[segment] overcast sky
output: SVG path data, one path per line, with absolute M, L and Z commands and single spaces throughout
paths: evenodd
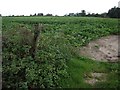
M 50 13 L 54 15 L 62 15 L 70 13 L 74 13 L 81 12 L 81 10 L 86 10 L 86 12 L 95 13 L 101 13 L 106 12 L 111 8 L 115 6 L 119 6 L 118 5 L 119 0 L 0 0 L 0 14 L 5 15 L 14 15 L 12 14 L 17 15 L 28 15 L 36 13 L 43 13 L 45 14 Z

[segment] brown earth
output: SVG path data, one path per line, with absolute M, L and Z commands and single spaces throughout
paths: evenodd
M 111 35 L 109 36 L 103 37 L 94 41 L 90 42 L 88 45 L 81 48 L 80 49 L 80 55 L 89 57 L 90 58 L 94 60 L 106 62 L 116 62 L 120 60 L 119 55 L 120 57 L 120 49 L 117 47 L 119 46 L 118 41 L 120 38 L 120 36 L 118 35 Z
M 105 82 L 106 80 L 106 75 L 108 74 L 102 73 L 89 73 L 89 75 L 84 75 L 86 76 L 85 81 L 85 82 L 91 85 L 94 85 L 99 82 Z

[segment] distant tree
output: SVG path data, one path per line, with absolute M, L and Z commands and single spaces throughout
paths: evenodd
M 82 13 L 76 13 L 76 16 L 82 16 Z
M 1 13 L 0 16 L 2 16 Z
M 30 16 L 33 16 L 31 13 Z
M 99 15 L 102 17 L 107 17 L 107 13 L 103 13 Z
M 38 13 L 37 17 L 38 16 L 43 16 L 43 13 Z
M 90 17 L 91 15 L 89 12 L 86 16 Z
M 46 14 L 46 16 L 54 16 L 51 14 Z
M 69 16 L 75 16 L 75 14 L 73 13 L 69 13 L 68 17 Z
M 86 16 L 86 11 L 84 10 L 81 11 L 81 16 Z
M 68 16 L 66 13 L 64 16 Z
M 91 16 L 94 17 L 95 15 L 95 13 L 92 13 Z
M 99 14 L 97 13 L 93 16 L 98 17 L 99 17 Z
M 32 16 L 37 16 L 36 13 Z
M 19 15 L 23 17 L 25 16 L 23 15 Z
M 58 17 L 58 15 L 55 15 L 55 17 Z
M 111 18 L 120 18 L 120 8 L 119 7 L 116 7 L 112 8 L 108 11 L 107 16 Z
M 93 13 L 91 14 L 89 13 L 85 16 L 92 17 L 101 17 L 101 15 L 97 13 Z

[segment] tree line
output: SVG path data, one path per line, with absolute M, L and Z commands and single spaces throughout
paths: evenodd
M 82 12 L 80 13 L 70 13 L 67 15 L 64 16 L 81 16 L 94 17 L 103 17 L 116 18 L 120 18 L 120 8 L 118 7 L 114 7 L 110 9 L 109 9 L 107 13 L 106 12 L 104 13 L 99 14 L 97 13 L 92 13 L 90 14 L 89 12 L 87 15 L 85 10 L 80 11 Z
M 76 17 L 74 16 L 79 17 L 103 17 L 116 18 L 120 18 L 120 8 L 118 7 L 114 7 L 110 9 L 109 9 L 107 13 L 106 12 L 104 13 L 99 14 L 97 13 L 88 13 L 87 15 L 85 10 L 81 10 L 81 12 L 79 13 L 70 13 L 63 16 L 72 16 Z M 30 16 L 53 16 L 53 14 L 49 14 L 49 13 L 45 15 L 42 13 L 35 14 L 37 13 L 33 14 L 34 15 L 30 14 Z M 25 15 L 21 15 L 19 16 L 23 16 Z M 0 16 L 2 16 L 1 13 Z M 11 15 L 14 16 L 16 15 Z M 59 15 L 54 15 L 57 16 Z
M 45 15 L 42 13 L 35 14 L 37 13 L 33 14 L 35 15 L 30 14 L 30 16 L 53 16 L 53 15 L 48 13 L 48 14 Z

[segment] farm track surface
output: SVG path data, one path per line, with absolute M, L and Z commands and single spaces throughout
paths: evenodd
M 118 48 L 119 45 L 118 42 L 120 36 L 118 35 L 111 35 L 109 36 L 103 37 L 94 41 L 90 42 L 88 45 L 81 48 L 80 49 L 80 55 L 89 57 L 93 59 L 94 60 L 105 62 L 115 62 L 119 61 L 120 57 L 119 59 L 119 54 L 120 50 Z

